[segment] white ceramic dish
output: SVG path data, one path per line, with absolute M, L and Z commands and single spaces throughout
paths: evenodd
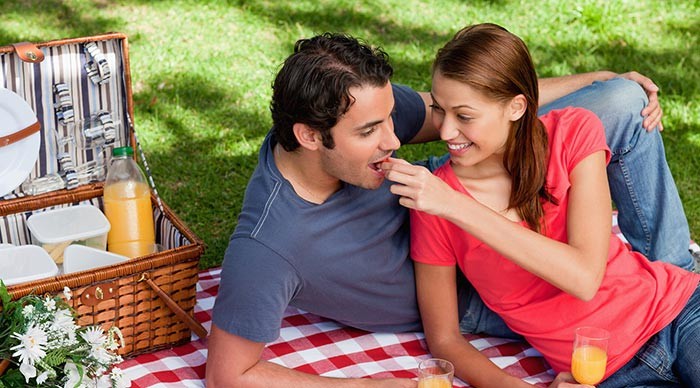
M 98 249 L 80 245 L 70 245 L 64 250 L 63 273 L 66 274 L 121 263 L 129 260 L 129 258 L 124 256 Z
M 46 251 L 40 247 L 32 245 L 19 246 L 0 249 L 0 277 L 7 286 L 54 276 L 58 273 L 58 268 Z
M 18 187 L 30 174 L 38 158 L 40 143 L 40 131 L 31 135 L 12 144 L 0 148 L 0 197 L 4 196 Z M 37 121 L 36 115 L 26 101 L 9 89 L 0 88 L 0 137 L 9 135 L 25 128 Z

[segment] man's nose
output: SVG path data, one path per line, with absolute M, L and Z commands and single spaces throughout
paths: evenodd
M 381 149 L 386 150 L 390 150 L 394 151 L 399 149 L 400 145 L 400 141 L 396 135 L 394 131 L 393 125 L 389 124 L 382 127 L 382 141 L 380 145 Z

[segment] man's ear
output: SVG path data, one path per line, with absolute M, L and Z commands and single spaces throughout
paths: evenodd
M 524 114 L 527 108 L 527 101 L 525 97 L 521 94 L 520 94 L 512 98 L 508 107 L 509 120 L 516 121 L 520 119 Z
M 312 128 L 305 124 L 299 123 L 295 123 L 293 126 L 293 131 L 297 140 L 300 144 L 303 147 L 310 150 L 317 150 L 322 143 L 320 133 Z

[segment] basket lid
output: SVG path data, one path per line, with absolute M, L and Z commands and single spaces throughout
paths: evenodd
M 46 58 L 39 64 L 29 64 L 25 63 L 13 46 L 0 47 L 0 87 L 10 91 L 23 100 L 41 126 L 40 132 L 28 138 L 37 149 L 38 155 L 24 173 L 24 177 L 13 187 L 8 190 L 0 190 L 0 200 L 7 200 L 43 192 L 29 189 L 32 182 L 38 182 L 41 178 L 62 179 L 65 184 L 63 188 L 71 189 L 90 183 L 103 181 L 113 148 L 132 145 L 132 116 L 133 112 L 126 36 L 119 33 L 44 42 L 35 45 Z M 58 189 L 54 183 L 50 190 Z

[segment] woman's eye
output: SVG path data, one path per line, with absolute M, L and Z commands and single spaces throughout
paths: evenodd
M 444 112 L 444 110 L 440 107 L 436 105 L 432 104 L 428 106 L 434 111 L 438 113 Z
M 459 120 L 463 121 L 467 122 L 465 121 L 470 121 L 472 118 L 469 116 L 459 115 L 457 116 Z

